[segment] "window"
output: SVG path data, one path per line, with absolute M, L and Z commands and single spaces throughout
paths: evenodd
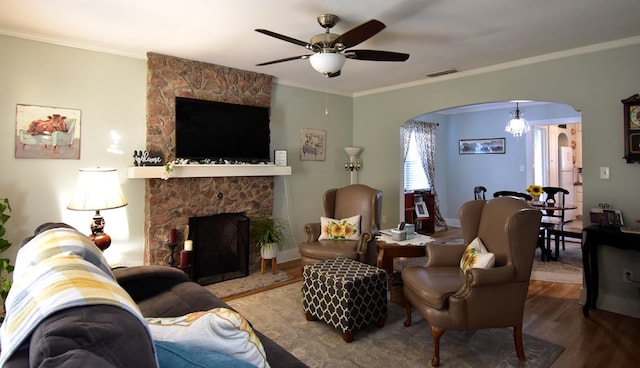
M 421 190 L 426 189 L 430 189 L 428 183 L 426 175 L 423 169 L 415 140 L 415 134 L 411 134 L 408 153 L 404 165 L 404 187 L 405 191 Z

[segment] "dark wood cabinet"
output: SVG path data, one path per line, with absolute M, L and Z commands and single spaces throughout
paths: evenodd
M 415 224 L 415 231 L 422 234 L 430 234 L 435 232 L 435 203 L 434 196 L 429 192 L 415 192 L 405 192 L 404 199 L 404 222 L 411 224 Z M 418 202 L 420 197 L 425 204 L 428 215 L 427 217 L 420 217 L 416 211 L 416 202 Z

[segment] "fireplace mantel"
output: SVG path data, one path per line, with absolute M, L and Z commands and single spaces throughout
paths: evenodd
M 228 165 L 175 165 L 171 178 L 213 177 L 255 176 L 286 176 L 291 175 L 291 166 L 261 165 L 236 165 L 230 164 Z M 127 168 L 127 178 L 135 179 L 162 178 L 165 172 L 164 166 L 155 166 L 135 167 L 136 166 Z

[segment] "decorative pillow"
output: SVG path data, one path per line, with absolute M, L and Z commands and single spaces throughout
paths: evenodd
M 146 318 L 153 340 L 172 342 L 228 355 L 262 368 L 268 368 L 264 347 L 247 320 L 236 312 L 226 308 L 216 308 L 211 310 L 191 313 L 180 317 L 164 318 Z
M 464 273 L 471 268 L 490 268 L 494 266 L 495 262 L 495 254 L 488 251 L 480 239 L 477 236 L 466 248 L 460 262 L 460 267 Z
M 321 233 L 318 240 L 325 240 L 329 239 L 338 240 L 357 240 L 360 236 L 360 224 L 361 216 L 357 215 L 349 218 L 339 220 L 326 217 L 321 217 Z
M 182 344 L 174 343 L 163 341 L 154 341 L 159 368 L 174 368 L 178 367 L 183 368 L 221 367 L 230 368 L 249 368 L 256 367 L 251 364 L 228 355 L 189 346 Z

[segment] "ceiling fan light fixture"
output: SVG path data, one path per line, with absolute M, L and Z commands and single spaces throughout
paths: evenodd
M 345 56 L 339 53 L 316 53 L 309 58 L 312 68 L 318 72 L 326 75 L 335 73 L 341 70 L 346 60 Z
M 527 121 L 523 116 L 523 112 L 519 108 L 518 103 L 516 103 L 516 108 L 511 114 L 511 118 L 505 127 L 505 131 L 512 134 L 514 137 L 518 138 L 529 131 L 530 131 L 530 127 Z

